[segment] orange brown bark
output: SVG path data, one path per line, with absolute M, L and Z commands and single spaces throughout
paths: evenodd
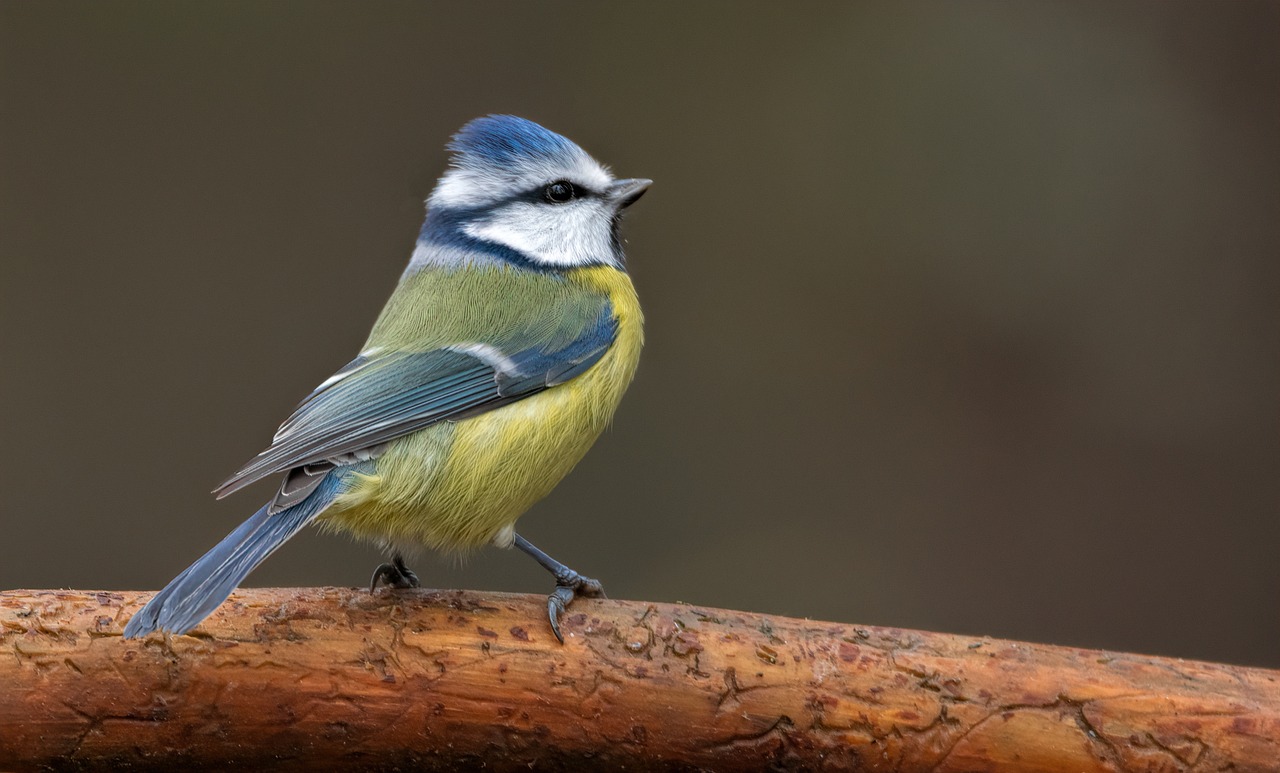
M 123 640 L 120 631 L 148 594 L 74 591 L 0 592 L 0 770 L 126 766 L 144 769 L 245 765 L 297 769 L 535 769 L 744 770 L 771 769 L 898 771 L 1274 771 L 1280 769 L 1280 671 L 915 631 L 808 621 L 702 607 L 613 600 L 577 600 L 564 621 L 565 645 L 558 644 L 547 626 L 543 597 L 452 591 L 368 591 L 325 588 L 241 590 L 190 635 Z

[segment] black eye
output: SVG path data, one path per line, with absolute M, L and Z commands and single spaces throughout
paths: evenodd
M 560 180 L 551 183 L 545 186 L 542 193 L 545 200 L 551 203 L 565 203 L 575 198 L 579 195 L 579 190 L 574 184 L 566 180 Z

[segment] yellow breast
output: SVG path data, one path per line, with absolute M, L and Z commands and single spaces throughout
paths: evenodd
M 367 538 L 402 545 L 417 543 L 441 550 L 467 550 L 509 537 L 515 520 L 553 488 L 577 464 L 610 421 L 635 372 L 643 340 L 643 319 L 634 287 L 626 273 L 601 266 L 569 272 L 568 280 L 609 297 L 617 324 L 617 339 L 598 363 L 577 378 L 510 405 L 454 423 L 443 422 L 395 441 L 377 461 L 377 475 L 363 476 L 359 484 L 338 499 L 322 519 L 326 525 Z

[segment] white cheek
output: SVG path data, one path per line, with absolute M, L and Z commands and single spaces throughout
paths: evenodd
M 610 237 L 610 213 L 602 202 L 581 201 L 570 205 L 560 206 L 525 204 L 512 205 L 497 212 L 484 221 L 468 224 L 464 230 L 475 238 L 505 245 L 520 252 L 536 262 L 558 266 L 576 266 L 615 262 Z

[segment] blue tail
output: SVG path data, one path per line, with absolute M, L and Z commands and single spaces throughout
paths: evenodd
M 219 606 L 255 567 L 330 505 L 343 488 L 345 471 L 340 468 L 330 472 L 322 483 L 304 500 L 284 511 L 269 515 L 266 505 L 174 579 L 131 618 L 124 631 L 124 638 L 137 638 L 156 630 L 164 630 L 179 634 L 185 633 L 196 626 Z

